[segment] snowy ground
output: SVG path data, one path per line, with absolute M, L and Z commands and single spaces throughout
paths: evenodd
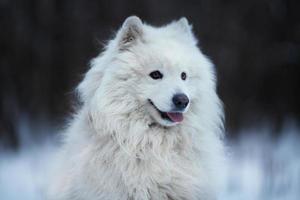
M 270 137 L 270 130 L 267 128 L 253 129 L 241 132 L 241 137 L 234 141 L 228 141 L 231 153 L 230 152 L 229 170 L 223 172 L 227 174 L 226 186 L 221 196 L 220 200 L 300 200 L 300 139 L 299 128 L 289 124 L 282 132 L 280 137 L 276 139 Z M 42 194 L 48 179 L 47 175 L 53 164 L 56 146 L 51 138 L 40 140 L 37 142 L 30 142 L 29 137 L 30 128 L 24 123 L 20 125 L 21 136 L 25 142 L 21 145 L 23 150 L 17 153 L 0 153 L 0 199 L 7 200 L 39 200 L 44 199 Z M 44 130 L 46 128 L 35 130 L 36 131 Z
M 221 199 L 230 200 L 300 200 L 300 135 L 299 128 L 290 125 L 285 128 L 278 138 L 270 138 L 270 129 L 266 128 L 248 130 L 241 133 L 241 137 L 235 141 L 230 141 L 229 145 L 231 149 L 231 155 L 227 175 L 226 188 L 224 189 L 224 193 Z

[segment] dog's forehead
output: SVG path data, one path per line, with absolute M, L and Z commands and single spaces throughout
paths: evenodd
M 152 34 L 147 34 L 146 30 L 143 40 L 135 45 L 133 45 L 128 53 L 133 60 L 134 60 L 136 64 L 132 65 L 136 70 L 140 70 L 142 72 L 149 73 L 150 71 L 162 69 L 163 70 L 172 72 L 185 71 L 194 71 L 194 69 L 202 58 L 202 55 L 196 44 L 184 36 L 176 34 L 169 34 L 167 31 L 162 34 L 160 30 L 154 29 Z
M 163 68 L 166 70 L 175 71 L 184 69 L 193 66 L 197 56 L 195 52 L 194 48 L 189 48 L 177 42 L 166 42 L 168 41 L 160 43 L 146 44 L 145 48 L 145 52 L 146 51 L 142 57 L 145 67 Z
M 144 55 L 142 59 L 140 58 L 138 59 L 143 69 L 147 71 L 158 70 L 171 71 L 169 72 L 176 71 L 181 70 L 181 69 L 186 67 L 190 65 L 182 60 L 174 58 L 172 58 L 172 55 L 171 55 L 166 52 L 157 52 L 153 53 L 152 51 L 152 54 Z

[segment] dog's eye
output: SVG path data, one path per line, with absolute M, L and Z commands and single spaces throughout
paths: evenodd
M 163 74 L 161 72 L 157 70 L 158 71 L 154 71 L 149 74 L 149 76 L 153 79 L 162 79 L 163 78 Z
M 185 74 L 187 73 L 183 72 L 181 74 L 181 78 L 182 80 L 186 80 L 187 75 Z

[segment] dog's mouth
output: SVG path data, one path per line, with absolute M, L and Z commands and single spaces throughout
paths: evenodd
M 162 119 L 175 123 L 178 123 L 183 121 L 183 113 L 179 112 L 164 112 L 158 109 L 153 102 L 149 99 L 148 98 L 149 103 L 157 110 L 160 115 Z

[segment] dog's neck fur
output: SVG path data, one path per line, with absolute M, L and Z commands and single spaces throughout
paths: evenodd
M 145 111 L 141 109 L 131 111 L 135 113 L 122 113 L 121 115 L 115 116 L 110 113 L 102 112 L 97 114 L 97 117 L 89 112 L 86 112 L 88 126 L 92 128 L 94 137 L 101 138 L 110 135 L 112 140 L 118 144 L 129 156 L 135 156 L 138 154 L 144 154 L 149 156 L 149 153 L 153 152 L 164 151 L 167 153 L 169 151 L 181 151 L 189 149 L 188 147 L 191 147 L 190 134 L 188 133 L 183 133 L 182 128 L 180 125 L 172 127 L 165 127 L 158 124 L 148 115 L 145 115 Z M 141 158 L 146 156 L 140 155 Z

